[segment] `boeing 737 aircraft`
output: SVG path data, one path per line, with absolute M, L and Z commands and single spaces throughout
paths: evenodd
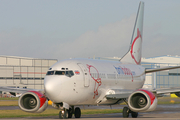
M 143 25 L 144 3 L 140 2 L 133 33 L 131 41 L 129 50 L 120 61 L 107 61 L 103 60 L 83 59 L 75 59 L 63 60 L 56 63 L 50 67 L 45 77 L 44 82 L 44 89 L 42 93 L 38 90 L 22 89 L 16 89 L 10 88 L 0 87 L 0 91 L 9 91 L 14 92 L 23 93 L 19 99 L 18 103 L 20 108 L 24 111 L 29 112 L 36 113 L 43 112 L 47 108 L 48 104 L 48 100 L 50 100 L 54 103 L 51 105 L 55 108 L 60 109 L 59 116 L 60 119 L 68 118 L 72 118 L 72 115 L 74 115 L 76 119 L 81 117 L 81 109 L 74 106 L 89 105 L 110 105 L 119 104 L 125 102 L 128 107 L 123 107 L 123 117 L 129 117 L 129 113 L 134 118 L 138 117 L 138 112 L 151 111 L 155 110 L 157 103 L 157 95 L 165 93 L 174 93 L 180 97 L 180 88 L 176 88 L 156 89 L 151 90 L 143 89 L 142 87 L 145 81 L 145 74 L 147 73 L 171 69 L 180 68 L 180 66 L 172 67 L 161 68 L 151 69 L 146 69 L 141 66 L 142 41 L 143 31 Z

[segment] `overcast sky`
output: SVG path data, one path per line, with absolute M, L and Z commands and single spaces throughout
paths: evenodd
M 98 57 L 121 57 L 128 51 L 137 11 L 138 10 L 139 0 L 0 0 L 0 55 L 28 57 L 39 58 L 54 59 L 83 58 L 87 58 L 95 56 Z M 151 57 L 165 55 L 180 55 L 180 0 L 144 0 L 145 4 L 144 13 L 143 50 L 142 55 L 144 57 Z

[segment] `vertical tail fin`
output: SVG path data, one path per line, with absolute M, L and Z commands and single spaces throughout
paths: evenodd
M 132 37 L 129 50 L 128 53 L 123 56 L 120 61 L 123 62 L 134 64 L 139 64 L 137 65 L 141 64 L 141 60 L 142 48 L 142 41 L 143 27 L 143 23 L 144 7 L 144 2 L 140 2 L 139 7 L 137 14 L 134 28 Z

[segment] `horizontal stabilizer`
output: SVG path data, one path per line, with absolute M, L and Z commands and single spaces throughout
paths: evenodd
M 180 92 L 180 88 L 170 87 L 172 88 L 162 88 L 156 89 L 156 94 L 160 94 L 171 93 L 171 94 L 174 93 L 179 93 Z
M 151 69 L 147 69 L 146 68 L 145 73 L 149 73 L 161 71 L 167 70 L 180 68 L 180 66 L 176 66 L 172 67 L 168 67 L 160 68 Z

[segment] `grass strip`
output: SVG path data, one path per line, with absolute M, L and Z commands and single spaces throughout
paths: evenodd
M 0 106 L 18 106 L 18 101 L 0 101 Z M 180 101 L 176 101 L 172 102 L 170 100 L 168 101 L 158 101 L 158 104 L 162 104 L 160 105 L 165 104 L 180 104 Z M 127 105 L 125 103 L 121 103 L 120 105 Z
M 54 116 L 58 116 L 60 110 L 54 109 L 48 109 L 43 112 L 41 113 L 28 113 L 21 110 L 0 110 L 0 118 L 10 118 L 25 117 L 41 117 Z M 119 113 L 123 111 L 120 109 L 88 109 L 86 110 L 81 110 L 81 112 L 83 115 L 90 114 L 105 114 L 110 113 L 108 114 L 113 113 Z
M 15 101 L 0 101 L 0 106 L 18 106 L 18 101 L 17 100 Z
M 0 98 L 0 100 L 18 100 L 20 98 L 16 97 L 12 97 L 14 98 Z

